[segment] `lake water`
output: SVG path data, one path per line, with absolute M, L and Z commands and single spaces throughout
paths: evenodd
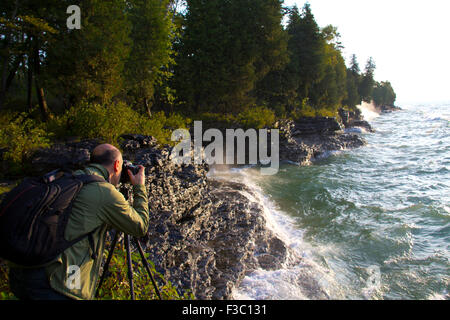
M 402 106 L 403 110 L 369 119 L 377 133 L 362 133 L 369 145 L 358 149 L 337 152 L 309 167 L 283 165 L 276 176 L 261 176 L 258 170 L 252 168 L 232 171 L 229 178 L 243 182 L 255 190 L 257 199 L 264 207 L 268 225 L 295 253 L 280 270 L 258 270 L 248 275 L 234 292 L 235 299 L 321 299 L 325 296 L 332 299 L 450 299 L 450 105 L 423 105 L 418 106 Z

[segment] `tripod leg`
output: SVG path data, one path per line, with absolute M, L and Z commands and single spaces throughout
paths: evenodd
M 102 275 L 96 291 L 95 297 L 98 297 L 99 291 L 105 279 L 108 272 L 109 266 L 117 243 L 121 233 L 117 231 L 116 230 L 115 235 L 113 241 L 110 247 L 108 256 L 104 266 Z
M 125 235 L 125 240 L 124 238 L 127 256 L 128 272 L 129 283 L 130 287 L 130 291 L 131 299 L 134 300 L 135 300 L 134 288 L 133 273 L 132 262 L 131 258 L 130 241 L 130 237 L 129 235 Z
M 135 238 L 135 242 L 137 246 L 143 262 L 146 269 L 149 275 L 153 285 L 155 289 L 155 291 L 159 299 L 162 300 L 160 293 L 160 292 L 154 279 L 149 265 L 147 259 L 146 259 L 140 242 L 139 239 Z

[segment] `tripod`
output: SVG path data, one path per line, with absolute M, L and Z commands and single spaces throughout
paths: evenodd
M 124 234 L 124 242 L 126 251 L 126 255 L 128 272 L 128 276 L 130 287 L 130 295 L 132 300 L 135 300 L 133 270 L 131 259 L 130 239 L 130 235 Z M 113 254 L 121 234 L 124 233 L 116 231 L 109 252 L 99 284 L 97 288 L 96 296 L 98 296 L 99 291 L 106 277 Z M 137 247 L 141 257 L 142 261 L 155 289 L 155 291 L 159 299 L 162 300 L 160 292 L 154 279 L 148 262 L 144 254 L 141 243 L 137 238 L 133 237 L 135 243 Z
M 130 292 L 131 300 L 135 300 L 134 286 L 133 271 L 131 255 L 130 242 L 130 235 L 124 234 L 124 241 L 126 252 L 126 256 L 128 272 L 128 276 L 130 288 Z M 98 296 L 100 289 L 103 283 L 106 278 L 111 260 L 116 246 L 121 234 L 123 234 L 123 232 L 116 231 L 109 252 L 98 287 L 97 286 L 96 296 Z M 139 239 L 135 237 L 132 237 L 138 249 L 141 259 L 150 278 L 154 287 L 156 293 L 159 299 L 162 300 L 158 287 L 154 279 L 148 262 L 145 257 L 143 249 Z M 128 200 L 129 196 L 129 191 L 124 188 L 121 191 L 125 198 Z

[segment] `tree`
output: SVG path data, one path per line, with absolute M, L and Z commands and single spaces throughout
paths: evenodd
M 354 108 L 361 103 L 361 98 L 358 91 L 358 80 L 354 75 L 351 69 L 347 69 L 347 76 L 346 83 L 347 91 L 347 95 L 346 99 L 343 100 L 343 104 L 351 108 Z
M 374 103 L 378 106 L 393 106 L 396 99 L 396 95 L 394 91 L 390 82 L 387 81 L 379 83 L 377 82 L 373 90 L 373 94 L 372 96 Z
M 179 53 L 176 70 L 176 89 L 181 99 L 192 109 L 199 112 L 204 111 L 238 112 L 253 103 L 256 94 L 251 95 L 258 82 L 262 80 L 269 72 L 283 64 L 286 45 L 284 41 L 281 24 L 282 15 L 281 0 L 247 0 L 243 1 L 233 0 L 228 1 L 210 0 L 187 0 L 187 10 L 182 39 L 179 45 Z
M 134 0 L 129 2 L 128 11 L 128 16 L 132 26 L 130 37 L 132 44 L 132 48 L 125 65 L 126 87 L 128 94 L 131 98 L 133 103 L 142 103 L 148 115 L 151 117 L 151 101 L 154 95 L 156 86 L 161 84 L 172 75 L 168 70 L 169 64 L 173 62 L 172 40 L 174 35 L 173 31 L 173 14 L 170 9 L 170 4 L 168 0 Z M 172 5 L 177 6 L 178 2 Z
M 367 62 L 364 75 L 362 77 L 361 82 L 359 88 L 359 93 L 363 101 L 370 103 L 371 101 L 373 89 L 375 85 L 374 74 L 376 67 L 375 63 L 372 57 L 370 57 Z
M 351 108 L 354 108 L 361 103 L 361 97 L 358 90 L 360 85 L 361 79 L 360 70 L 356 55 L 353 54 L 351 58 L 350 66 L 347 70 L 347 96 L 343 103 L 345 105 Z
M 1 50 L 2 62 L 2 75 L 0 93 L 0 110 L 2 107 L 9 89 L 15 76 L 20 69 L 27 74 L 27 103 L 30 109 L 31 107 L 32 92 L 33 82 L 36 89 L 36 95 L 43 119 L 48 119 L 51 115 L 44 93 L 44 78 L 42 70 L 42 66 L 45 60 L 45 52 L 57 31 L 54 26 L 54 15 L 59 5 L 56 0 L 44 0 L 39 3 L 28 1 L 6 0 L 1 6 L 2 11 L 1 22 L 1 32 L 2 46 Z
M 302 14 L 300 15 L 297 7 L 292 8 L 287 29 L 290 36 L 289 43 L 289 49 L 291 53 L 291 62 L 289 69 L 294 71 L 298 77 L 298 96 L 299 100 L 309 98 L 311 87 L 321 81 L 325 75 L 325 51 L 324 47 L 326 43 L 315 20 L 314 16 L 311 11 L 310 5 L 307 2 L 302 9 Z
M 83 100 L 105 104 L 124 89 L 124 65 L 129 55 L 131 42 L 129 36 L 131 27 L 125 12 L 127 2 L 120 0 L 81 0 L 80 5 L 82 15 L 81 30 L 69 30 L 66 26 L 66 15 L 64 10 L 64 18 L 59 25 L 59 33 L 53 45 L 48 48 L 46 56 L 46 69 L 50 86 L 55 94 L 61 95 L 65 102 L 67 107 L 77 104 Z
M 360 69 L 359 64 L 357 58 L 357 57 L 354 53 L 351 57 L 350 68 L 349 68 L 352 74 L 355 78 L 358 78 L 360 75 Z
M 327 109 L 331 111 L 337 110 L 338 107 L 341 106 L 342 102 L 347 96 L 347 75 L 345 62 L 338 47 L 330 41 L 324 48 L 325 50 L 325 57 L 326 59 L 324 65 L 325 69 L 324 76 L 321 80 L 313 85 L 310 91 L 310 104 L 317 109 Z

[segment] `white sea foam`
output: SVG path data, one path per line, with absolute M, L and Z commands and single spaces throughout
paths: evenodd
M 242 183 L 251 189 L 252 193 L 242 192 L 250 201 L 259 203 L 262 207 L 267 228 L 273 232 L 289 249 L 287 259 L 279 270 L 256 270 L 245 277 L 239 287 L 234 289 L 233 294 L 234 299 L 241 300 L 288 300 L 321 299 L 338 296 L 342 297 L 342 293 L 338 288 L 336 277 L 332 270 L 314 261 L 314 253 L 318 253 L 322 256 L 325 251 L 332 251 L 337 252 L 337 248 L 325 247 L 313 247 L 303 240 L 303 232 L 296 224 L 295 220 L 276 206 L 274 202 L 266 196 L 258 185 L 258 179 L 268 179 L 268 177 L 261 176 L 257 171 L 251 168 L 243 168 L 217 171 L 213 168 L 209 174 L 211 178 L 228 180 Z
M 360 109 L 363 116 L 365 120 L 369 122 L 380 116 L 380 114 L 373 103 L 369 103 L 363 102 L 362 104 L 357 106 Z

